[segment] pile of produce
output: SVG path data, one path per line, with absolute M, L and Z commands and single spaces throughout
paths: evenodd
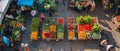
M 68 39 L 75 39 L 75 32 L 73 31 L 68 31 Z
M 92 33 L 90 32 L 86 32 L 86 37 L 87 39 L 91 39 L 92 37 Z
M 58 24 L 64 24 L 64 18 L 58 18 Z
M 98 32 L 93 32 L 92 38 L 95 39 L 100 39 L 101 37 L 100 33 Z
M 92 28 L 92 31 L 95 32 L 99 32 L 99 28 L 101 28 L 97 25 L 99 24 L 94 24 Z
M 18 28 L 14 28 L 12 31 L 12 39 L 16 41 L 17 40 L 19 39 L 20 33 L 20 29 Z
M 38 31 L 39 23 L 39 18 L 33 18 L 32 21 L 32 31 Z
M 90 24 L 86 24 L 85 26 L 85 30 L 91 32 L 92 30 L 92 25 Z
M 64 32 L 64 26 L 62 24 L 58 24 L 57 27 L 57 32 Z
M 56 38 L 56 32 L 50 32 L 51 36 L 50 38 L 53 40 L 57 39 Z
M 68 30 L 72 31 L 75 30 L 74 19 L 73 17 L 69 17 L 68 20 Z
M 16 28 L 21 28 L 22 26 L 22 24 L 20 23 L 16 23 Z
M 42 30 L 49 30 L 49 24 L 43 23 L 42 28 Z
M 55 24 L 51 24 L 50 27 L 50 32 L 56 32 L 56 25 Z
M 84 25 L 79 24 L 78 27 L 78 33 L 80 31 L 84 31 L 85 29 Z
M 38 32 L 36 31 L 32 32 L 30 39 L 31 38 L 33 40 L 37 40 L 37 38 L 38 34 L 37 36 Z
M 85 31 L 80 31 L 78 35 L 78 38 L 82 40 L 85 40 L 86 38 L 86 36 Z
M 74 40 L 75 38 L 75 23 L 74 25 L 75 20 L 74 17 L 69 17 L 68 20 L 68 39 L 70 40 Z
M 78 24 L 85 24 L 85 18 L 82 16 L 80 16 L 76 18 L 77 25 Z
M 97 23 L 97 20 L 94 16 L 92 19 L 92 16 L 87 15 L 89 16 L 80 16 L 76 18 L 76 21 L 78 25 L 78 34 L 81 39 L 84 39 L 86 37 L 88 39 L 89 39 L 93 38 L 93 40 L 96 35 L 98 38 L 100 38 L 100 35 L 101 34 L 95 32 L 99 32 L 99 28 L 100 29 Z M 84 32 L 84 34 L 82 33 L 80 32 Z M 86 35 L 86 36 L 85 37 L 85 35 Z M 96 39 L 97 39 L 97 38 L 96 37 Z M 98 37 L 98 36 L 99 36 L 99 37 Z
M 88 16 L 84 16 L 84 21 L 85 19 L 86 24 L 91 24 L 92 22 L 92 18 L 89 14 Z
M 56 18 L 50 18 L 50 24 L 56 24 L 57 21 Z
M 16 19 L 18 22 L 23 23 L 25 19 L 25 17 L 21 15 L 20 15 L 16 17 Z
M 57 38 L 60 39 L 64 39 L 64 28 L 63 24 L 57 24 Z
M 74 24 L 74 18 L 73 17 L 69 17 L 68 20 L 69 25 L 70 24 Z

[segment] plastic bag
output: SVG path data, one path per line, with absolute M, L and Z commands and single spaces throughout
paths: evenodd
M 22 26 L 21 30 L 24 31 L 26 30 L 26 27 L 22 25 Z

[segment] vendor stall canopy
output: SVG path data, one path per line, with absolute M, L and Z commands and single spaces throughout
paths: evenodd
M 18 0 L 17 4 L 20 6 L 31 6 L 29 7 L 33 6 L 34 2 L 34 0 Z

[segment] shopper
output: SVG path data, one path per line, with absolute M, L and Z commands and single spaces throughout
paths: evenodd
M 49 48 L 48 51 L 54 51 L 53 48 Z
M 108 42 L 107 39 L 105 39 L 100 42 L 100 47 L 102 47 L 106 46 Z
M 50 7 L 48 11 L 49 12 L 49 16 L 52 17 L 52 8 Z
M 43 13 L 41 13 L 40 16 L 40 22 L 43 23 L 44 21 L 44 17 L 45 17 Z
M 93 7 L 89 4 L 86 8 L 86 9 L 87 14 L 90 10 L 91 7 Z
M 80 3 L 78 6 L 78 14 L 82 9 L 82 5 Z

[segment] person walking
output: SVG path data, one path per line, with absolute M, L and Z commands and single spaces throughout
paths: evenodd
M 50 7 L 48 11 L 49 12 L 49 16 L 52 17 L 52 8 Z

